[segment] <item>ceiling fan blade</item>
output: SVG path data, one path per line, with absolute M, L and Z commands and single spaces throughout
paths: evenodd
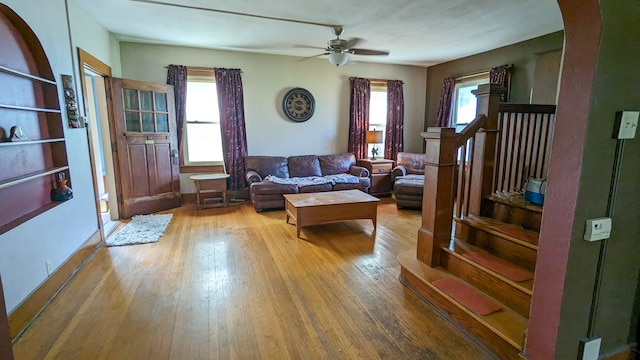
M 305 61 L 314 58 L 331 54 L 328 52 L 324 52 L 326 53 L 323 53 L 307 57 L 302 58 L 298 61 Z
M 363 39 L 357 38 L 352 38 L 346 42 L 345 47 L 346 49 L 350 49 L 353 47 Z
M 349 52 L 355 55 L 376 55 L 385 56 L 389 55 L 389 51 L 383 51 L 367 49 L 352 48 Z
M 295 48 L 301 48 L 318 49 L 328 51 L 328 49 L 324 47 L 313 46 L 305 45 L 294 45 Z

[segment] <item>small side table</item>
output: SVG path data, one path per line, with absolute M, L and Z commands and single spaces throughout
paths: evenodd
M 196 208 L 199 210 L 206 207 L 227 207 L 228 204 L 226 192 L 227 188 L 227 180 L 230 176 L 229 174 L 215 173 L 210 174 L 199 174 L 191 175 L 190 179 L 194 181 L 196 192 Z M 203 198 L 203 192 L 221 192 L 221 198 Z M 212 204 L 206 204 L 207 200 L 216 200 L 219 202 Z
M 371 185 L 369 192 L 372 195 L 379 197 L 391 196 L 391 174 L 394 164 L 394 160 L 384 159 L 378 159 L 374 160 L 368 159 L 358 159 L 357 165 L 368 169 L 370 173 Z

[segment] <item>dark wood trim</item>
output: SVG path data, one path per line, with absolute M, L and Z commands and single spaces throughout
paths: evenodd
M 607 360 L 632 360 L 637 359 L 638 353 L 634 351 L 631 345 L 627 345 L 621 349 L 616 350 L 610 353 L 602 355 L 602 359 Z
M 12 347 L 11 338 L 9 331 L 8 320 L 6 310 L 6 306 L 4 298 L 4 295 L 1 278 L 0 276 L 0 359 L 13 360 L 14 358 Z
M 181 200 L 182 204 L 196 203 L 196 202 L 197 196 L 196 198 L 196 193 L 181 193 Z
M 12 312 L 8 318 L 10 336 L 14 339 L 18 336 L 26 329 L 45 307 L 57 294 L 75 275 L 102 245 L 100 232 L 96 231 L 86 242 L 41 285 Z
M 503 103 L 500 103 L 499 112 L 503 112 L 532 113 L 555 114 L 556 110 L 556 105 L 525 104 Z
M 78 58 L 80 78 L 79 80 L 82 92 L 85 118 L 88 112 L 87 97 L 86 99 L 87 90 L 85 84 L 85 67 L 104 78 L 105 86 L 105 93 L 107 90 L 107 84 L 112 74 L 112 70 L 109 66 L 82 49 L 78 47 Z M 93 143 L 89 125 L 87 128 L 87 135 L 89 144 L 88 148 L 94 189 L 94 198 L 96 209 L 96 215 L 98 222 L 101 239 L 105 239 L 104 228 L 101 218 L 100 211 L 100 195 L 98 192 L 98 181 L 102 181 L 101 177 L 95 172 L 95 168 L 93 149 L 98 145 Z M 107 98 L 107 104 L 110 102 Z M 102 119 L 104 120 L 109 121 L 109 119 Z
M 84 72 L 83 67 L 86 66 L 90 68 L 94 72 L 102 76 L 112 77 L 112 71 L 110 67 L 101 61 L 82 49 L 78 47 L 78 56 L 79 62 L 81 66 L 81 78 L 84 78 Z

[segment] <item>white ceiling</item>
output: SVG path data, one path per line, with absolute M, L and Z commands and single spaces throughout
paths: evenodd
M 362 38 L 356 47 L 370 49 L 391 51 L 389 56 L 352 56 L 352 60 L 428 66 L 497 48 L 564 29 L 557 0 L 344 0 L 338 1 L 316 0 L 273 0 L 269 2 L 257 0 L 74 0 L 121 41 L 145 42 L 306 57 L 322 53 L 322 50 L 296 47 L 302 45 L 325 47 L 327 41 L 335 37 L 329 25 L 343 25 L 343 39 Z M 278 19 L 296 20 L 301 22 L 282 21 Z

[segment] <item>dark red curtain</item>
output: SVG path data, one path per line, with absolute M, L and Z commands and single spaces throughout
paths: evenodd
M 174 94 L 176 118 L 176 122 L 178 141 L 178 146 L 180 157 L 180 162 L 183 163 L 183 136 L 186 117 L 186 101 L 187 95 L 186 91 L 187 83 L 187 66 L 179 65 L 172 65 L 167 65 L 167 84 L 174 86 Z
M 455 77 L 444 78 L 441 94 L 437 116 L 436 121 L 436 127 L 451 127 L 451 111 L 453 103 L 453 98 L 455 90 Z
M 369 113 L 370 91 L 370 80 L 363 78 L 350 78 L 351 97 L 350 104 L 350 123 L 348 145 L 348 151 L 354 154 L 357 159 L 362 159 L 367 158 L 367 144 L 365 140 L 365 136 L 369 126 Z
M 384 157 L 386 159 L 391 159 L 395 161 L 398 153 L 403 151 L 403 138 L 404 116 L 403 81 L 398 80 L 387 80 L 387 118 Z
M 244 161 L 247 154 L 247 147 L 245 121 L 244 112 L 243 89 L 241 78 L 241 70 L 237 69 L 214 68 L 215 73 L 218 101 L 220 116 L 220 122 L 222 138 L 223 154 L 227 172 L 230 176 L 230 183 L 229 190 L 236 191 L 244 189 Z
M 502 95 L 501 101 L 506 102 L 509 98 L 510 76 L 511 69 L 511 65 L 504 65 L 496 67 L 490 69 L 490 84 L 495 84 L 500 85 L 505 88 L 505 89 Z

